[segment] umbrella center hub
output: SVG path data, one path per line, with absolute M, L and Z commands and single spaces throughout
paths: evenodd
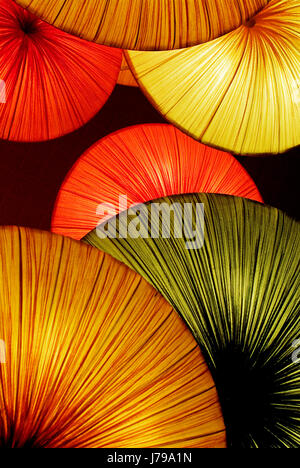
M 256 24 L 256 20 L 253 18 L 249 19 L 245 24 L 245 26 L 249 28 L 253 28 Z
M 37 32 L 38 30 L 37 25 L 37 21 L 34 19 L 28 19 L 26 20 L 20 21 L 20 27 L 22 31 L 25 35 L 31 35 Z

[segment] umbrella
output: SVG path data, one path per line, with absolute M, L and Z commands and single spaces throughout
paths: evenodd
M 167 195 L 194 192 L 216 192 L 236 195 L 262 201 L 259 192 L 250 176 L 232 155 L 208 147 L 196 142 L 170 125 L 150 124 L 126 128 L 102 139 L 86 152 L 75 164 L 67 176 L 58 194 L 52 218 L 52 230 L 57 233 L 80 239 L 99 224 L 104 216 L 116 214 L 127 209 L 127 204 L 144 202 Z M 101 214 L 99 204 L 106 204 Z
M 295 359 L 295 346 L 300 336 L 300 317 L 299 313 L 300 297 L 300 225 L 278 210 L 243 198 L 211 194 L 192 194 L 169 197 L 138 207 L 136 213 L 122 213 L 117 220 L 99 227 L 85 238 L 86 242 L 107 252 L 125 263 L 146 278 L 172 305 L 186 321 L 198 342 L 216 383 L 227 429 L 229 447 L 296 448 L 300 443 L 300 368 Z M 175 221 L 170 222 L 172 212 Z
M 13 227 L 0 229 L 0 331 L 1 343 L 6 345 L 6 354 L 0 365 L 0 448 L 84 448 L 115 447 L 225 447 L 224 424 L 214 383 L 203 358 L 192 336 L 176 313 L 141 277 L 110 257 L 75 241 L 48 233 Z
M 173 49 L 196 44 L 215 38 L 235 28 L 251 17 L 254 13 L 267 4 L 269 0 L 146 0 L 46 0 L 17 0 L 17 2 L 50 23 L 66 31 L 95 42 L 125 49 L 151 50 L 162 49 Z
M 0 105 L 0 138 L 21 141 L 38 141 L 56 138 L 77 129 L 93 117 L 104 105 L 116 84 L 120 68 L 122 54 L 120 50 L 92 44 L 62 32 L 38 19 L 17 5 L 11 0 L 0 0 L 0 78 L 6 85 L 6 102 Z
M 300 4 L 298 0 L 273 0 L 247 23 L 228 34 L 208 43 L 178 51 L 156 52 L 128 52 L 127 60 L 142 90 L 159 111 L 171 122 L 196 139 L 206 144 L 240 154 L 282 153 L 291 148 L 300 144 L 300 95 L 299 80 L 300 58 Z

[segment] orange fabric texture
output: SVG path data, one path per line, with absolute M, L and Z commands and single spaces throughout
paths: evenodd
M 116 84 L 121 64 L 122 54 L 120 50 L 97 45 L 69 35 L 38 19 L 17 5 L 11 0 L 0 0 L 0 79 L 6 83 L 6 103 L 0 104 L 0 138 L 21 141 L 38 141 L 56 138 L 77 129 L 93 117 L 105 103 Z
M 128 65 L 127 61 L 124 54 L 123 55 L 123 56 L 121 68 L 120 73 L 118 79 L 118 84 L 120 85 L 134 87 L 138 87 L 138 84 Z
M 209 41 L 239 26 L 271 0 L 15 0 L 22 6 L 27 8 L 33 13 L 59 28 L 83 38 L 95 42 L 125 49 L 146 50 L 158 50 L 175 49 Z
M 151 124 L 137 126 L 124 129 L 101 140 L 85 153 L 76 163 L 64 181 L 57 199 L 52 220 L 52 230 L 57 233 L 80 239 L 99 224 L 102 219 L 97 212 L 97 208 L 100 203 L 109 203 L 116 207 L 116 214 L 118 213 L 119 195 L 127 195 L 129 204 L 144 202 L 170 195 L 198 192 L 220 193 L 244 197 L 262 202 L 262 198 L 254 182 L 237 160 L 230 154 L 202 145 L 170 125 Z
M 204 359 L 192 335 L 172 307 L 140 276 L 104 253 L 78 242 L 48 233 L 16 228 L 0 228 L 0 341 L 6 344 L 6 355 L 0 364 L 0 405 L 1 411 L 0 448 L 90 448 L 113 447 L 225 447 L 226 435 L 216 388 Z

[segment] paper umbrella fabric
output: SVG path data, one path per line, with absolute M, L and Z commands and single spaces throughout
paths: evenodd
M 149 0 L 49 0 L 17 0 L 18 3 L 57 27 L 95 42 L 125 49 L 151 50 L 168 49 L 175 49 L 208 41 L 217 37 L 239 26 L 261 8 L 268 3 L 268 0 Z
M 128 52 L 127 60 L 140 86 L 155 107 L 172 123 L 203 143 L 239 154 L 282 153 L 300 144 L 300 95 L 299 80 L 300 58 L 300 4 L 298 0 L 273 0 L 248 22 L 226 35 L 205 44 L 177 51 L 151 52 Z
M 117 81 L 122 59 L 122 51 L 87 42 L 63 32 L 38 19 L 19 6 L 12 0 L 0 0 L 0 78 L 6 85 L 6 98 L 4 103 L 0 104 L 0 138 L 18 141 L 41 141 L 59 137 L 80 127 L 93 117 L 103 106 L 112 92 Z
M 127 209 L 131 204 L 148 201 L 163 196 L 183 193 L 202 192 L 222 193 L 251 198 L 262 202 L 262 197 L 250 176 L 232 155 L 200 144 L 170 125 L 148 124 L 123 129 L 102 139 L 86 152 L 75 164 L 67 176 L 58 194 L 52 217 L 52 230 L 57 233 L 80 239 L 99 224 L 105 216 L 111 216 Z
M 0 405 L 1 411 L 0 448 L 61 448 L 116 447 L 224 447 L 226 443 L 224 424 L 215 386 L 206 364 L 191 334 L 177 314 L 158 293 L 138 275 L 109 256 L 70 239 L 22 228 L 0 228 L 0 337 L 6 348 L 6 359 L 0 363 Z

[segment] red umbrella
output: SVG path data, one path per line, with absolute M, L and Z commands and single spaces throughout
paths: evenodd
M 120 50 L 92 44 L 63 32 L 38 19 L 10 0 L 0 0 L 0 79 L 4 81 L 6 86 L 6 103 L 0 105 L 0 138 L 21 141 L 37 141 L 55 138 L 77 129 L 93 117 L 102 107 L 111 93 L 116 83 L 120 69 L 122 54 Z

